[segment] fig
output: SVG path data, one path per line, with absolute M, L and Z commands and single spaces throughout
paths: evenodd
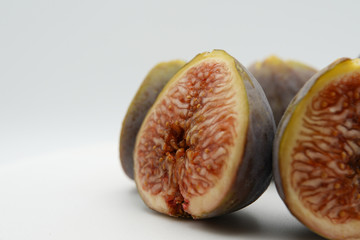
M 341 58 L 313 76 L 301 89 L 291 102 L 286 111 L 278 127 L 274 142 L 274 164 L 273 168 L 275 181 L 279 194 L 292 214 L 313 231 L 329 239 L 360 239 L 360 59 Z
M 123 121 L 121 130 L 119 147 L 121 164 L 124 171 L 129 178 L 134 179 L 134 166 L 133 153 L 135 144 L 136 136 L 140 128 L 142 122 L 145 117 L 147 112 L 156 100 L 156 98 L 165 85 L 185 63 L 183 60 L 174 60 L 172 61 L 159 63 L 154 67 L 149 72 L 139 88 L 128 109 Z
M 291 100 L 304 84 L 308 80 L 318 71 L 315 69 L 300 62 L 289 60 L 285 61 L 275 56 L 270 56 L 263 61 L 254 63 L 248 68 L 263 88 L 264 91 L 272 109 L 276 125 L 277 125 Z
M 223 50 L 201 53 L 180 69 L 166 85 L 147 114 L 137 135 L 134 153 L 134 169 L 136 186 L 141 197 L 147 206 L 155 211 L 175 217 L 208 218 L 232 212 L 248 205 L 257 199 L 267 188 L 271 179 L 272 157 L 272 143 L 275 131 L 275 125 L 270 107 L 260 86 L 251 74 L 238 62 Z

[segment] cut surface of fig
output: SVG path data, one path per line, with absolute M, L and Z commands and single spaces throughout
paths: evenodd
M 155 210 L 169 215 L 198 218 L 210 217 L 223 214 L 248 204 L 253 201 L 266 189 L 270 173 L 269 169 L 264 170 L 264 166 L 259 167 L 259 181 L 266 182 L 262 184 L 251 182 L 254 187 L 259 189 L 250 196 L 242 196 L 240 190 L 234 191 L 240 169 L 245 168 L 248 164 L 248 159 L 244 159 L 249 129 L 250 112 L 246 87 L 238 71 L 240 65 L 230 56 L 223 51 L 215 50 L 213 52 L 200 54 L 177 73 L 171 81 L 167 84 L 150 110 L 144 121 L 138 134 L 134 152 L 135 166 L 135 179 L 140 195 L 148 206 Z M 270 113 L 267 126 L 269 133 L 267 138 L 271 139 L 272 135 L 268 129 L 272 127 Z M 264 158 L 259 163 L 270 160 Z M 243 194 L 247 194 L 251 190 L 247 189 Z M 239 203 L 240 198 L 243 202 Z
M 123 120 L 119 147 L 121 164 L 124 171 L 129 178 L 134 179 L 134 166 L 133 153 L 137 134 L 144 119 L 148 111 L 165 85 L 185 63 L 183 60 L 173 60 L 166 62 L 162 62 L 153 67 L 147 75 L 138 90 L 131 103 Z
M 310 228 L 321 235 L 331 239 L 360 239 L 360 60 L 340 59 L 313 77 L 304 87 L 290 105 L 279 127 L 274 146 L 274 168 L 278 190 L 291 212 L 301 221 Z

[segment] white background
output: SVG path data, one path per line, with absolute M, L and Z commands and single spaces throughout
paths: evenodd
M 134 185 L 124 174 L 119 165 L 117 148 L 122 119 L 132 98 L 145 75 L 157 62 L 178 59 L 189 60 L 198 53 L 215 49 L 224 49 L 246 66 L 271 54 L 276 54 L 282 58 L 299 60 L 321 69 L 339 57 L 356 57 L 360 54 L 359 1 L 274 1 L 189 1 L 94 1 L 77 0 L 49 1 L 1 0 L 0 5 L 0 239 L 126 239 L 139 238 L 160 239 L 169 238 L 224 239 L 228 238 L 243 239 L 319 239 L 291 217 L 272 186 L 258 202 L 243 211 L 218 219 L 198 222 L 177 220 L 155 214 L 147 209 L 138 196 Z

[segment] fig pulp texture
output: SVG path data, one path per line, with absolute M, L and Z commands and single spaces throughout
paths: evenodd
M 259 82 L 263 89 L 269 102 L 273 112 L 276 125 L 277 125 L 291 100 L 304 84 L 308 80 L 317 72 L 315 69 L 300 62 L 289 60 L 285 61 L 275 56 L 270 56 L 263 61 L 254 63 L 249 68 L 249 70 Z
M 329 239 L 360 239 L 360 59 L 349 60 L 344 58 L 338 60 L 312 77 L 304 86 L 292 101 L 280 122 L 274 143 L 274 173 L 276 185 L 280 195 L 289 209 L 298 219 L 315 232 Z
M 213 52 L 200 54 L 187 64 L 168 82 L 147 114 L 137 136 L 134 153 L 134 166 L 135 180 L 140 195 L 148 207 L 159 212 L 173 216 L 200 218 L 207 218 L 235 211 L 255 201 L 266 189 L 271 179 L 271 154 L 275 125 L 270 107 L 260 86 L 248 71 L 232 57 L 222 50 L 214 50 Z
M 134 179 L 134 166 L 133 153 L 136 137 L 144 118 L 145 118 L 146 114 L 155 101 L 158 95 L 166 84 L 185 63 L 184 61 L 178 60 L 174 60 L 172 61 L 159 63 L 150 71 L 141 85 L 131 103 L 128 109 L 122 124 L 122 128 L 120 138 L 120 147 L 119 145 L 121 165 L 124 171 L 129 178 Z

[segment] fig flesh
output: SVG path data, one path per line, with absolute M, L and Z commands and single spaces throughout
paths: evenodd
M 291 100 L 304 84 L 308 80 L 318 71 L 313 68 L 298 61 L 289 60 L 285 61 L 275 56 L 270 56 L 263 61 L 254 63 L 248 68 L 263 88 L 264 91 L 272 109 L 276 125 L 277 125 Z
M 336 61 L 312 77 L 303 87 L 289 105 L 279 125 L 274 144 L 274 164 L 273 168 L 275 180 L 279 194 L 293 215 L 315 232 L 329 239 L 360 239 L 360 59 L 349 59 L 343 58 Z
M 142 83 L 131 103 L 123 120 L 119 147 L 121 164 L 124 171 L 129 178 L 134 179 L 134 167 L 133 152 L 135 144 L 136 136 L 144 118 L 145 118 L 146 114 L 165 85 L 185 63 L 183 60 L 174 60 L 172 61 L 159 63 L 153 68 L 150 71 Z
M 275 126 L 270 107 L 260 86 L 250 73 L 232 57 L 222 50 L 215 50 L 210 53 L 206 52 L 198 55 L 181 69 L 167 84 L 163 89 L 144 120 L 137 136 L 134 153 L 135 181 L 140 195 L 147 206 L 156 211 L 172 216 L 199 218 L 208 218 L 231 212 L 244 207 L 256 200 L 265 190 L 269 184 L 271 177 L 271 155 Z

